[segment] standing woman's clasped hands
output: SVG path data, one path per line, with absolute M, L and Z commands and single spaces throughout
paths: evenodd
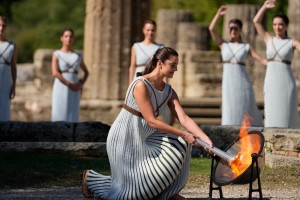
M 79 82 L 75 83 L 77 82 L 73 83 L 75 82 L 69 82 L 71 83 L 67 83 L 68 88 L 72 90 L 73 91 L 81 91 L 83 87 L 83 83 Z

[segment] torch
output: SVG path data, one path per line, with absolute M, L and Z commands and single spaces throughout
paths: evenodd
M 240 152 L 236 155 L 231 155 L 215 147 L 212 147 L 207 143 L 203 141 L 199 138 L 195 138 L 196 142 L 202 147 L 206 148 L 216 155 L 222 159 L 227 162 L 232 169 L 233 173 L 239 174 L 240 173 L 245 170 L 248 166 L 246 163 L 242 163 L 241 158 L 241 157 L 245 156 Z

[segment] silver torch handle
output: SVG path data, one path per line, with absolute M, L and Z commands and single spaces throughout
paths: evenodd
M 229 163 L 230 163 L 234 160 L 236 156 L 233 156 L 215 147 L 209 147 L 211 146 L 207 143 L 203 141 L 199 138 L 196 138 L 196 142 L 202 147 L 206 148 L 216 155 Z

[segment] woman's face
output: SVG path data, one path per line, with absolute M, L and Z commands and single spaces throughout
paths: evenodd
M 277 17 L 273 19 L 273 29 L 276 36 L 284 37 L 286 34 L 287 26 L 282 18 L 278 17 Z
M 148 23 L 146 23 L 143 28 L 143 31 L 144 37 L 148 39 L 153 41 L 155 37 L 156 28 L 155 25 Z
M 241 29 L 239 25 L 234 23 L 230 23 L 229 26 L 230 39 L 231 38 L 233 39 L 240 38 L 241 34 Z
M 166 77 L 169 78 L 173 78 L 174 73 L 178 70 L 178 66 L 179 60 L 177 56 L 173 56 L 173 55 L 168 58 L 170 59 L 165 60 L 162 64 L 162 70 L 163 70 Z
M 2 20 L 0 20 L 0 35 L 4 35 L 3 34 L 5 31 L 6 27 L 6 23 Z
M 62 41 L 63 45 L 70 46 L 72 45 L 74 40 L 73 35 L 71 31 L 65 31 L 61 37 L 61 43 Z

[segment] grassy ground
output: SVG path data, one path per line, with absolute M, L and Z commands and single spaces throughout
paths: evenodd
M 0 188 L 25 188 L 54 187 L 52 186 L 64 187 L 81 186 L 81 174 L 84 169 L 93 169 L 104 174 L 109 174 L 109 164 L 107 158 L 100 158 L 82 157 L 73 155 L 36 153 L 0 153 Z M 262 184 L 264 188 L 279 188 L 283 186 L 286 187 L 299 187 L 300 181 L 300 169 L 299 165 L 294 167 L 290 167 L 271 169 L 266 167 L 261 175 Z M 190 177 L 187 186 L 189 188 L 195 188 L 204 183 L 209 183 L 210 171 L 210 166 L 211 160 L 206 158 L 194 158 L 191 160 Z

